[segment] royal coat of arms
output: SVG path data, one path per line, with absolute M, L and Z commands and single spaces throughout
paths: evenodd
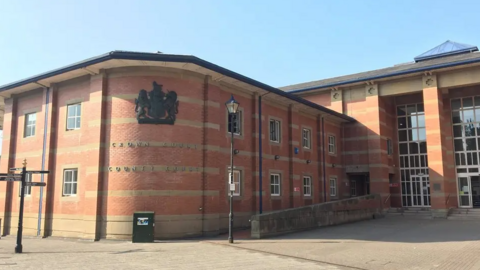
M 168 91 L 165 93 L 162 89 L 163 86 L 154 81 L 153 84 L 153 89 L 149 92 L 143 89 L 139 93 L 138 97 L 135 101 L 135 107 L 136 117 L 139 124 L 174 124 L 178 110 L 179 101 L 177 99 L 177 95 L 175 91 Z

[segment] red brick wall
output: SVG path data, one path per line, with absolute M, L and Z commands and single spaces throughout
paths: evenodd
M 160 73 L 145 75 L 120 71 L 94 76 L 86 76 L 53 86 L 50 95 L 50 110 L 47 140 L 46 164 L 51 173 L 46 177 L 47 187 L 43 212 L 42 229 L 46 235 L 64 235 L 91 238 L 124 236 L 130 233 L 129 228 L 121 229 L 110 221 L 111 217 L 131 217 L 134 211 L 154 211 L 158 218 L 193 217 L 189 232 L 178 232 L 163 220 L 159 223 L 157 236 L 161 237 L 164 230 L 172 230 L 172 235 L 185 235 L 224 230 L 228 227 L 228 170 L 230 163 L 230 135 L 227 131 L 227 115 L 224 103 L 233 93 L 243 113 L 242 134 L 235 137 L 235 148 L 240 152 L 234 156 L 234 165 L 242 174 L 242 195 L 234 198 L 234 209 L 237 216 L 235 226 L 248 225 L 248 218 L 259 210 L 258 105 L 257 96 L 244 90 L 217 84 L 207 77 L 186 73 L 181 76 L 173 76 Z M 299 111 L 295 106 L 288 108 L 265 98 L 262 103 L 263 197 L 263 212 L 323 202 L 323 168 L 321 162 L 321 122 L 317 115 L 309 115 Z M 2 171 L 12 166 L 19 166 L 24 157 L 28 159 L 28 168 L 40 169 L 43 140 L 45 90 L 39 90 L 36 94 L 18 98 L 18 107 L 12 106 L 12 100 L 6 100 L 5 134 L 23 134 L 23 110 L 38 107 L 36 134 L 33 138 L 26 139 L 16 135 L 11 143 L 7 135 L 3 142 Z M 140 89 L 151 90 L 153 80 L 163 85 L 163 90 L 176 90 L 180 101 L 179 111 L 175 125 L 158 125 L 138 124 L 134 114 L 135 100 Z M 349 187 L 344 184 L 342 152 L 342 130 L 340 124 L 331 119 L 325 119 L 325 146 L 328 146 L 328 135 L 336 136 L 336 155 L 326 154 L 327 200 L 342 198 Z M 63 197 L 63 170 L 78 167 L 78 179 L 77 196 Z M 81 129 L 66 131 L 66 118 L 67 104 L 82 102 Z M 26 200 L 25 213 L 30 215 L 30 234 L 35 234 L 38 210 L 38 189 L 32 188 L 32 197 Z M 269 118 L 281 120 L 281 142 L 275 143 L 269 141 Z M 270 173 L 281 173 L 281 197 L 270 196 Z M 311 149 L 302 148 L 302 128 L 311 129 Z M 312 196 L 303 196 L 303 176 L 312 176 Z M 337 198 L 329 198 L 329 176 L 337 176 Z M 148 147 L 127 146 L 127 142 L 150 142 Z M 15 215 L 18 211 L 18 200 L 13 199 L 11 212 Z M 6 199 L 1 209 L 8 218 L 9 206 Z M 184 147 L 165 147 L 163 143 L 183 144 Z M 6 228 L 14 228 L 16 224 L 5 219 Z M 18 198 L 18 186 L 14 187 L 13 197 Z M 7 186 L 2 185 L 2 193 L 9 194 Z M 201 170 L 189 171 L 190 166 Z M 182 221 L 185 228 L 189 221 Z M 295 155 L 295 146 L 299 151 Z M 76 224 L 74 228 L 67 224 Z

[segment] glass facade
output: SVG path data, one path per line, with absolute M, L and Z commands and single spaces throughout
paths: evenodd
M 427 150 L 424 106 L 420 103 L 418 104 L 413 104 L 397 106 L 397 123 L 399 147 L 398 151 L 399 155 L 401 176 L 402 198 L 402 206 L 430 206 L 430 191 Z
M 480 207 L 480 198 L 479 172 L 480 133 L 480 95 L 473 97 L 468 97 L 453 99 L 451 101 L 452 127 L 453 135 L 453 144 L 455 156 L 455 163 L 457 175 L 458 195 L 460 207 Z

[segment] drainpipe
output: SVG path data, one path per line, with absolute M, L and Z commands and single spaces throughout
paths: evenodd
M 46 151 L 47 137 L 48 121 L 49 105 L 50 101 L 49 99 L 50 87 L 46 87 L 46 100 L 45 105 L 46 105 L 45 109 L 44 124 L 43 145 L 41 170 L 44 171 L 45 169 L 45 159 Z M 40 236 L 41 230 L 42 206 L 43 208 L 43 195 L 44 187 L 40 187 L 39 208 L 38 217 L 37 232 L 37 236 Z M 42 184 L 45 181 L 44 176 L 45 178 L 45 174 L 41 174 L 41 180 Z
M 263 95 L 259 95 L 258 98 L 258 110 L 259 128 L 258 126 L 259 134 L 258 138 L 259 142 L 259 193 L 259 214 L 262 214 L 263 210 L 263 198 L 262 191 L 263 183 L 262 179 L 263 173 L 262 174 L 263 168 L 262 169 L 263 161 L 263 157 L 262 152 L 263 154 L 262 147 L 262 96 L 269 94 L 270 92 Z
M 324 117 L 322 116 L 321 120 L 322 138 L 322 145 L 323 165 L 322 163 L 323 171 L 323 188 L 324 202 L 326 202 L 326 165 L 325 146 L 325 138 L 324 121 Z

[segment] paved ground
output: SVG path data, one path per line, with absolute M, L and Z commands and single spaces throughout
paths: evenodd
M 262 240 L 238 240 L 235 247 L 251 250 L 306 259 L 314 261 L 365 269 L 393 269 L 442 269 L 480 270 L 480 221 L 428 220 L 415 219 L 398 216 L 321 229 Z M 224 241 L 214 241 L 218 243 L 224 243 Z
M 15 238 L 11 236 L 0 239 L 0 269 L 190 269 L 321 269 L 338 270 L 367 269 L 372 270 L 421 269 L 480 270 L 480 221 L 426 220 L 417 220 L 400 216 L 320 229 L 263 240 L 250 240 L 245 232 L 236 233 L 235 245 L 228 245 L 225 236 L 210 239 L 164 242 L 149 244 L 136 244 L 120 241 L 87 242 L 75 240 L 24 238 L 24 254 L 14 254 Z
M 87 242 L 75 240 L 25 238 L 23 242 L 24 254 L 14 254 L 15 237 L 5 237 L 0 240 L 0 269 L 52 269 L 113 269 L 117 270 L 126 269 L 159 269 L 163 270 L 176 269 L 213 269 L 283 269 L 287 270 L 298 269 L 343 270 L 348 269 L 321 263 L 251 251 L 199 241 L 186 241 L 164 242 L 149 244 L 142 244 L 114 241 Z

